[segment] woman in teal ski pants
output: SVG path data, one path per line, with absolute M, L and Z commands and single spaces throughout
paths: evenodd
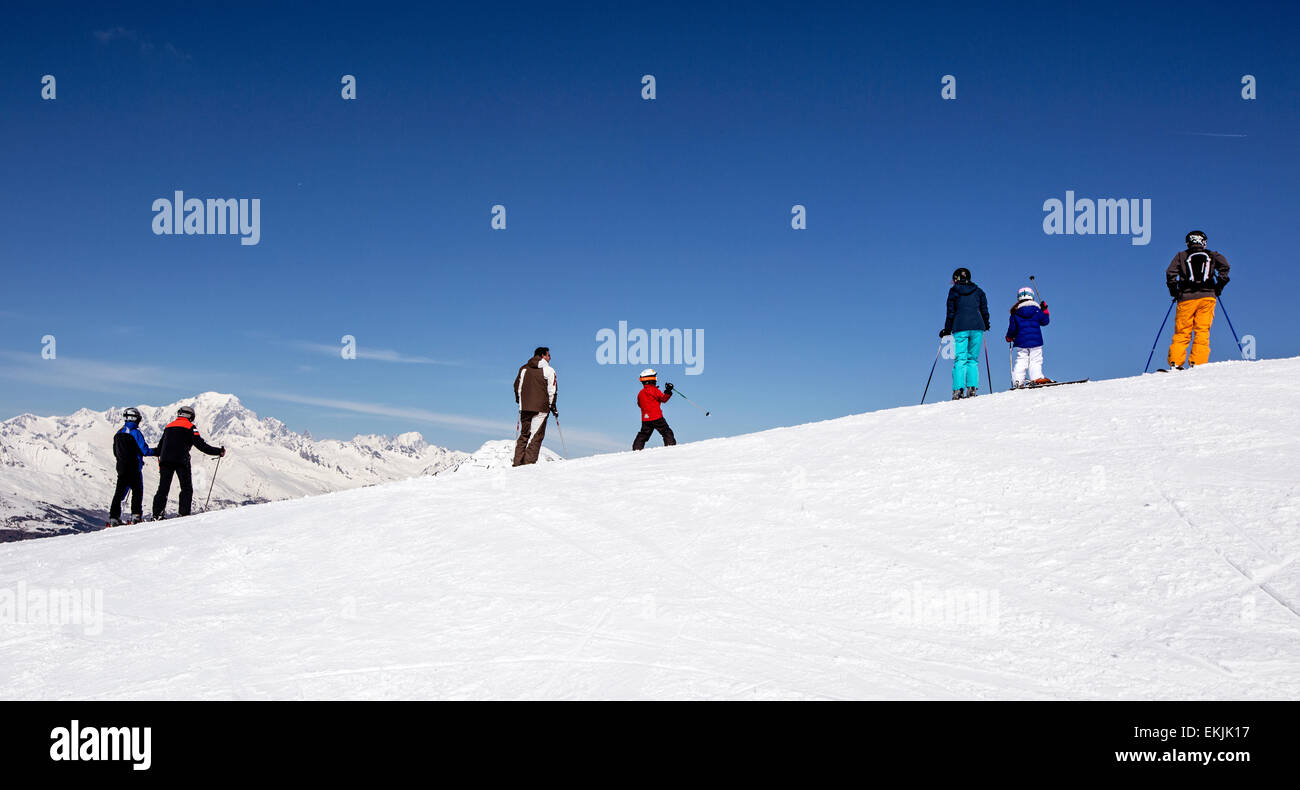
M 983 290 L 971 282 L 971 272 L 963 267 L 954 271 L 947 301 L 947 316 L 944 329 L 940 333 L 941 338 L 952 335 L 954 341 L 953 400 L 977 395 L 979 376 L 978 356 L 982 345 L 983 332 L 991 328 L 986 296 Z

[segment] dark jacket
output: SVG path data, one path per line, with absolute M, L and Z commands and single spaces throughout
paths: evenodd
M 557 387 L 557 376 L 554 370 L 545 359 L 539 356 L 535 356 L 519 368 L 513 387 L 516 401 L 521 411 L 536 412 L 542 413 L 551 411 L 556 405 Z
M 113 447 L 117 471 L 122 472 L 139 472 L 143 466 L 143 458 L 154 454 L 153 449 L 148 446 L 135 422 L 126 422 L 122 428 L 115 434 Z
M 162 463 L 174 465 L 188 465 L 190 461 L 190 451 L 192 447 L 206 454 L 215 456 L 222 454 L 222 449 L 208 444 L 202 439 L 197 428 L 186 418 L 178 417 L 164 429 L 161 441 L 154 452 Z
M 948 332 L 958 332 L 972 330 L 987 330 L 991 327 L 986 295 L 978 286 L 972 283 L 962 283 L 952 286 L 949 292 L 947 302 L 947 314 L 945 328 Z
M 1218 296 L 1229 281 L 1230 265 L 1219 251 L 1203 250 L 1209 257 L 1209 265 L 1191 267 L 1187 259 L 1198 250 L 1184 250 L 1176 254 L 1166 270 L 1166 280 L 1170 295 L 1180 302 L 1209 297 Z
M 1022 348 L 1036 348 L 1044 345 L 1041 327 L 1050 324 L 1050 311 L 1040 309 L 1037 304 L 1031 302 L 1022 306 L 1012 309 L 1006 340 L 1014 343 L 1015 347 Z

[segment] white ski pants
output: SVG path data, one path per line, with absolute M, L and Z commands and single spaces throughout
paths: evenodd
M 1027 378 L 1032 381 L 1043 377 L 1043 346 L 1032 348 L 1015 347 L 1015 361 L 1012 375 L 1013 385 L 1018 386 L 1024 385 Z

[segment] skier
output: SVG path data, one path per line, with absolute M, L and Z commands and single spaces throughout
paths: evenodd
M 213 447 L 203 440 L 194 424 L 195 412 L 192 407 L 185 406 L 178 409 L 177 418 L 165 427 L 162 438 L 153 453 L 159 457 L 160 480 L 152 505 L 153 520 L 162 520 L 173 475 L 178 479 L 180 487 L 178 514 L 182 516 L 190 516 L 193 492 L 190 459 L 190 451 L 192 447 L 208 455 L 225 457 L 225 447 Z
M 1026 376 L 1034 384 L 1052 383 L 1043 374 L 1043 338 L 1041 327 L 1049 325 L 1050 319 L 1047 302 L 1043 302 L 1041 306 L 1035 301 L 1035 291 L 1031 286 L 1019 289 L 1016 305 L 1010 309 L 1010 320 L 1005 340 L 1009 343 L 1013 343 L 1016 354 L 1012 377 L 1013 388 L 1020 388 L 1026 384 Z
M 1176 254 L 1166 270 L 1166 282 L 1170 296 L 1178 302 L 1173 335 L 1168 354 L 1169 368 L 1180 370 L 1208 362 L 1210 352 L 1209 339 L 1218 298 L 1229 281 L 1230 266 L 1223 254 L 1206 249 L 1207 237 L 1203 231 L 1193 230 L 1184 236 L 1187 249 Z M 1189 342 L 1191 347 L 1188 361 Z
M 145 457 L 155 455 L 155 451 L 148 445 L 139 429 L 142 414 L 132 406 L 123 411 L 124 426 L 114 435 L 113 449 L 116 460 L 117 481 L 109 511 L 108 527 L 120 526 L 122 502 L 129 489 L 131 496 L 130 524 L 142 522 L 143 487 L 142 470 Z
M 537 462 L 544 437 L 548 413 L 558 416 L 556 405 L 557 387 L 557 374 L 550 365 L 551 355 L 548 347 L 538 347 L 530 360 L 520 367 L 513 386 L 515 399 L 519 410 L 520 431 L 516 444 L 512 466 L 533 464 Z
M 955 360 L 953 370 L 953 400 L 977 396 L 979 377 L 978 358 L 984 332 L 991 328 L 986 296 L 983 290 L 971 282 L 971 272 L 962 266 L 953 272 L 952 283 L 947 300 L 947 316 L 944 329 L 940 333 L 940 339 L 952 335 L 954 339 Z
M 637 396 L 637 402 L 641 412 L 642 425 L 634 440 L 632 450 L 637 451 L 642 450 L 654 431 L 658 430 L 663 440 L 664 446 L 672 446 L 676 444 L 674 434 L 662 415 L 661 404 L 667 402 L 672 396 L 674 387 L 673 383 L 667 383 L 662 393 L 657 387 L 657 372 L 649 367 L 641 372 L 639 379 L 643 386 Z

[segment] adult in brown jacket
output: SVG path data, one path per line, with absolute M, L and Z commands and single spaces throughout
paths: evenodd
M 548 347 L 538 347 L 530 360 L 520 367 L 513 386 L 516 401 L 519 411 L 520 432 L 516 444 L 512 466 L 537 463 L 544 436 L 548 414 L 559 415 L 556 406 L 557 376 L 550 364 L 551 356 Z
M 1178 369 L 1207 363 L 1210 355 L 1209 340 L 1218 297 L 1229 281 L 1230 265 L 1221 253 L 1207 249 L 1207 236 L 1202 230 L 1189 231 L 1185 238 L 1187 249 L 1176 254 L 1166 270 L 1166 282 L 1170 295 L 1178 302 L 1173 335 L 1168 354 L 1169 369 Z

